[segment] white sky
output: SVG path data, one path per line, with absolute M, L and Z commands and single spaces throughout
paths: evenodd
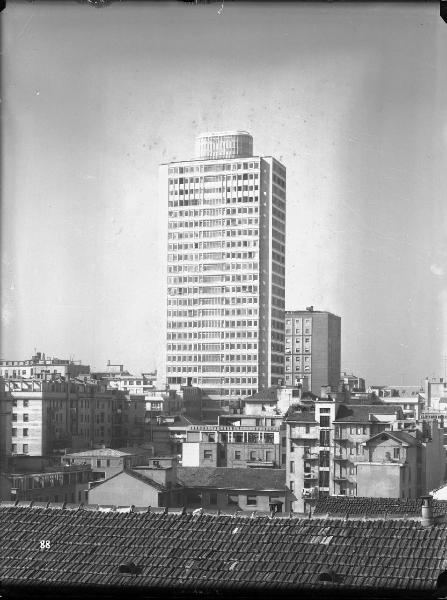
M 72 356 L 101 369 L 109 359 L 136 371 L 155 367 L 164 355 L 166 214 L 158 199 L 158 163 L 192 157 L 195 135 L 206 130 L 247 129 L 254 137 L 255 154 L 276 155 L 288 169 L 286 307 L 329 310 L 342 316 L 342 367 L 376 384 L 416 384 L 427 375 L 444 375 L 443 355 L 447 355 L 447 226 L 446 195 L 447 25 L 440 19 L 438 3 L 225 3 L 221 15 L 218 4 L 195 6 L 164 2 L 117 3 L 101 9 L 75 3 L 9 2 L 2 14 L 3 68 L 2 312 L 1 351 L 4 358 L 28 358 L 36 349 L 62 357 Z

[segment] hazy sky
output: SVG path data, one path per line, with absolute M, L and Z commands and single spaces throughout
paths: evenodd
M 164 2 L 117 3 L 101 9 L 72 2 L 9 2 L 2 16 L 2 126 L 2 311 L 1 352 L 3 358 L 28 358 L 36 349 L 61 357 L 72 356 L 101 369 L 109 359 L 136 371 L 155 367 L 164 356 L 166 213 L 158 198 L 158 163 L 193 157 L 195 135 L 206 130 L 246 129 L 253 135 L 255 153 L 277 156 L 288 168 L 286 307 L 330 310 L 342 317 L 342 367 L 376 384 L 416 384 L 427 375 L 443 376 L 447 345 L 447 118 L 447 26 L 439 17 L 439 3 L 227 3 L 195 6 Z

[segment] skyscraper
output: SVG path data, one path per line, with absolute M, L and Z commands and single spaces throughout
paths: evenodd
M 319 397 L 322 386 L 330 385 L 333 391 L 337 391 L 340 378 L 341 360 L 341 317 L 325 311 L 314 311 L 312 306 L 304 311 L 286 311 L 285 324 L 285 384 L 293 385 L 302 380 L 307 380 L 307 388 Z
M 170 163 L 161 167 L 162 192 L 168 204 L 167 347 L 166 375 L 168 384 L 185 384 L 188 377 L 211 398 L 220 399 L 245 396 L 283 380 L 284 363 L 285 229 L 286 168 L 273 157 L 253 156 L 253 136 L 243 131 L 202 134 L 196 139 L 196 159 Z

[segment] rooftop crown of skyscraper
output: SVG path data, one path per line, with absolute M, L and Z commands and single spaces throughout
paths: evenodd
M 253 156 L 253 138 L 247 131 L 225 131 L 223 132 L 208 132 L 200 134 L 196 139 L 196 158 L 201 159 L 241 158 Z

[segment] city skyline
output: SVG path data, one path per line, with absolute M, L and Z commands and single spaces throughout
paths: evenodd
M 28 358 L 35 348 L 60 357 L 72 356 L 101 370 L 109 359 L 134 371 L 153 369 L 164 354 L 167 208 L 158 202 L 158 164 L 193 157 L 193 138 L 202 131 L 245 129 L 255 138 L 254 154 L 277 156 L 287 168 L 288 186 L 286 261 L 286 310 L 303 310 L 309 304 L 342 317 L 342 367 L 375 384 L 418 383 L 424 376 L 443 376 L 447 326 L 445 273 L 447 180 L 442 168 L 446 155 L 445 102 L 447 86 L 440 63 L 446 44 L 445 26 L 434 5 L 354 5 L 227 4 L 219 15 L 216 5 L 194 7 L 151 3 L 117 3 L 99 11 L 80 5 L 10 3 L 3 14 L 4 56 L 4 181 L 2 200 L 2 357 Z

